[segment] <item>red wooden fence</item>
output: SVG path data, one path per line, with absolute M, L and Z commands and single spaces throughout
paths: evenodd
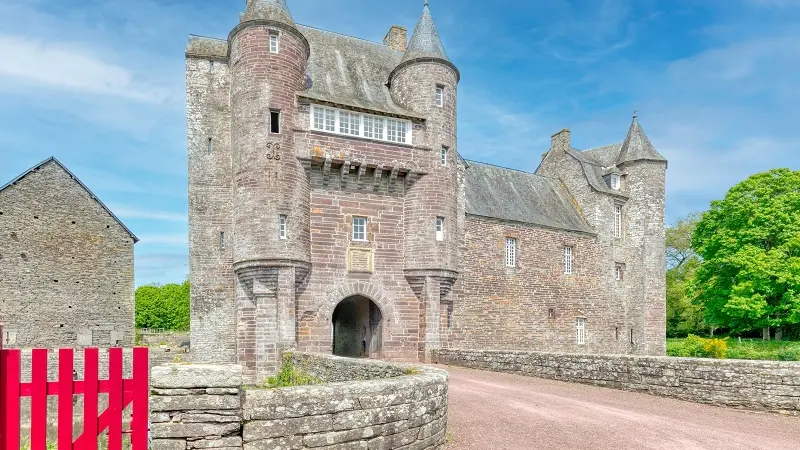
M 30 450 L 46 450 L 47 412 L 47 396 L 57 396 L 58 424 L 58 450 L 98 450 L 98 436 L 108 428 L 108 450 L 122 450 L 122 434 L 131 434 L 132 450 L 148 450 L 148 394 L 149 362 L 147 348 L 133 348 L 133 360 L 132 379 L 123 379 L 123 352 L 121 348 L 109 348 L 109 368 L 107 380 L 99 380 L 99 351 L 95 348 L 84 349 L 84 380 L 73 380 L 73 349 L 59 349 L 58 381 L 48 381 L 48 352 L 45 348 L 32 350 L 31 382 L 21 383 L 21 351 L 17 349 L 3 349 L 0 343 L 0 450 L 19 450 L 21 441 L 20 430 L 20 401 L 22 397 L 31 397 L 31 411 Z M 83 433 L 73 442 L 73 395 L 84 395 Z M 123 409 L 132 404 L 131 431 L 122 431 Z M 108 394 L 108 408 L 100 414 L 97 402 L 101 393 Z

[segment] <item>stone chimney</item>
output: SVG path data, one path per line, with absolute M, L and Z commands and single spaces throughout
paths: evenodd
M 395 50 L 402 52 L 406 52 L 407 38 L 407 32 L 406 28 L 397 25 L 393 25 L 390 29 L 386 35 L 384 39 L 384 44 L 390 47 Z
M 551 151 L 554 151 L 564 153 L 571 148 L 571 135 L 569 129 L 563 129 L 551 136 Z

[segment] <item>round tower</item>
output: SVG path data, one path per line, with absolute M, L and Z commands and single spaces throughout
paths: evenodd
M 446 54 L 426 0 L 419 22 L 415 29 L 403 59 L 393 71 L 389 80 L 392 97 L 396 102 L 426 118 L 424 124 L 415 126 L 413 144 L 422 149 L 421 165 L 426 174 L 406 193 L 405 210 L 406 237 L 405 242 L 405 267 L 406 277 L 419 293 L 425 313 L 421 314 L 421 344 L 420 359 L 428 360 L 429 351 L 439 347 L 439 330 L 441 302 L 447 302 L 450 288 L 457 278 L 459 269 L 459 239 L 464 229 L 464 205 L 461 193 L 461 166 L 457 152 L 457 85 L 461 74 Z
M 249 0 L 241 22 L 229 35 L 231 86 L 231 126 L 233 182 L 233 259 L 237 282 L 238 326 L 237 346 L 238 360 L 250 371 L 269 371 L 279 351 L 294 344 L 294 278 L 304 275 L 310 265 L 309 188 L 303 169 L 296 158 L 294 149 L 293 122 L 297 112 L 296 92 L 303 89 L 310 48 L 307 40 L 296 27 L 284 0 Z

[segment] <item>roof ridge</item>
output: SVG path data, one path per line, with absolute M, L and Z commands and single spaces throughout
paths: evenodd
M 403 53 L 403 52 L 398 51 L 381 42 L 378 42 L 363 38 L 346 34 L 339 32 L 328 30 L 308 25 L 298 23 L 297 26 L 314 30 L 322 32 L 327 33 L 338 35 L 344 37 L 355 39 L 361 41 L 379 46 L 388 48 L 398 53 Z
M 91 198 L 99 204 L 133 239 L 134 243 L 138 243 L 139 239 L 89 188 L 61 162 L 54 156 L 52 156 L 33 166 L 1 187 L 0 188 L 0 192 L 17 183 L 33 172 L 47 164 L 53 162 L 59 166 L 65 172 L 89 194 Z

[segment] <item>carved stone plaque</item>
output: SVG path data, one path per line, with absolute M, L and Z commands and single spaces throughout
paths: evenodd
M 361 272 L 372 273 L 374 264 L 373 252 L 372 249 L 364 248 L 349 248 L 347 254 L 347 264 L 349 272 Z

